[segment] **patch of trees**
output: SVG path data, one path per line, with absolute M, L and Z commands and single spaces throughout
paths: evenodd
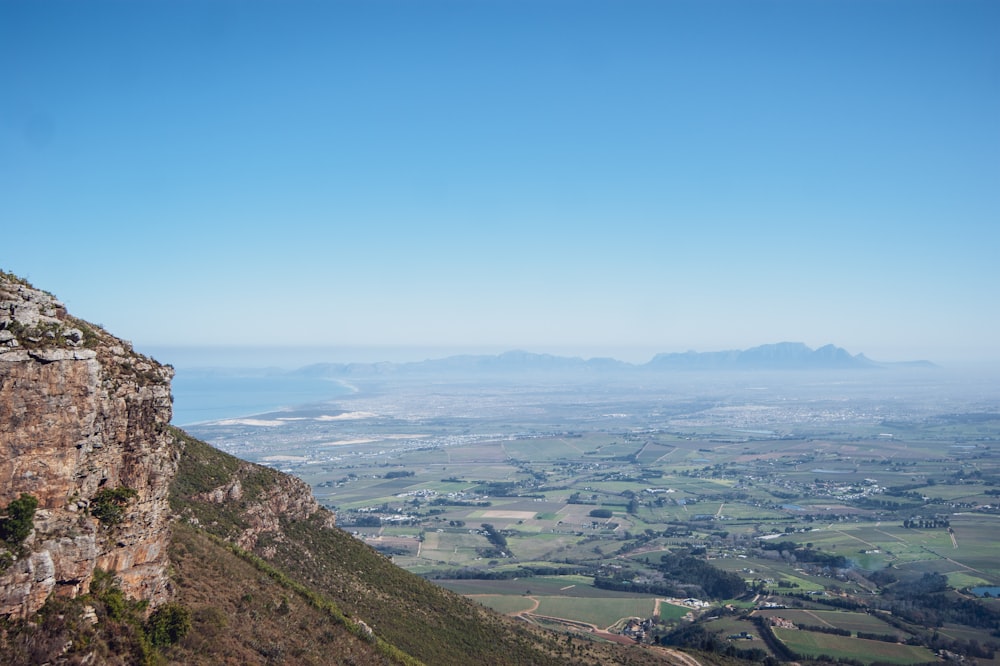
M 867 577 L 880 588 L 884 588 L 898 581 L 898 579 L 890 567 L 868 573 Z
M 945 650 L 970 657 L 986 659 L 993 659 L 999 646 L 993 642 L 983 644 L 974 639 L 969 640 L 953 639 L 943 636 L 935 632 L 927 641 L 927 646 L 933 650 Z
M 596 499 L 587 500 L 583 498 L 580 492 L 575 492 L 571 494 L 567 500 L 567 503 L 572 504 L 594 505 L 598 504 L 597 503 Z
M 890 643 L 899 643 L 899 638 L 894 634 L 882 634 L 859 631 L 857 633 L 857 638 Z
M 944 575 L 935 572 L 924 574 L 918 578 L 898 583 L 884 589 L 882 595 L 873 603 L 881 610 L 889 611 L 892 617 L 900 618 L 908 622 L 929 627 L 942 626 L 945 622 L 955 623 L 977 628 L 1000 631 L 1000 610 L 976 599 L 970 599 L 955 595 L 949 591 L 947 579 Z
M 614 576 L 595 576 L 595 587 L 605 589 L 671 596 L 694 596 L 712 599 L 724 599 L 735 598 L 745 594 L 748 588 L 741 576 L 717 569 L 704 560 L 688 555 L 678 556 L 666 555 L 657 567 L 666 580 L 662 581 L 646 581 L 638 582 Z
M 594 509 L 589 512 L 589 516 L 592 517 L 605 519 L 613 517 L 613 512 L 608 509 Z
M 760 637 L 775 656 L 781 661 L 795 661 L 800 657 L 790 649 L 781 641 L 776 637 L 767 618 L 760 616 L 755 616 L 750 619 L 755 625 L 758 631 Z
M 554 576 L 559 575 L 585 575 L 591 573 L 592 569 L 588 567 L 574 566 L 555 566 L 534 565 L 518 567 L 520 571 L 524 572 L 524 575 Z
M 934 484 L 919 484 L 889 487 L 885 489 L 884 494 L 895 497 L 901 497 L 920 502 L 923 502 L 923 494 L 915 490 Z
M 438 497 L 431 501 L 430 504 L 436 506 L 464 506 L 487 507 L 492 506 L 492 502 L 485 501 L 458 500 Z
M 900 511 L 913 510 L 923 506 L 922 500 L 914 502 L 901 502 L 890 500 L 871 497 L 864 497 L 853 500 L 853 504 L 858 507 L 872 510 L 895 511 Z
M 818 550 L 789 541 L 774 542 L 768 541 L 763 541 L 759 543 L 762 550 L 779 551 L 785 559 L 790 559 L 788 555 L 794 555 L 794 559 L 799 562 L 816 564 L 833 568 L 846 568 L 848 564 L 847 557 L 840 555 L 836 555 Z
M 657 537 L 658 533 L 651 529 L 647 528 L 642 534 L 634 535 L 628 530 L 625 531 L 624 536 L 626 542 L 618 549 L 617 554 L 622 555 L 637 549 L 648 543 Z
M 480 482 L 477 490 L 480 494 L 501 497 L 515 497 L 519 496 L 519 484 L 512 482 Z
M 484 523 L 480 525 L 484 531 L 487 538 L 492 544 L 502 551 L 508 551 L 507 538 L 491 524 Z
M 398 471 L 391 471 L 386 473 L 383 478 L 386 479 L 394 479 L 399 478 L 412 477 L 416 474 L 412 471 L 406 471 L 400 470 Z
M 918 636 L 912 636 L 904 642 L 910 645 L 924 645 L 933 650 L 944 650 L 963 655 L 981 658 L 992 659 L 1000 646 L 995 642 L 989 642 L 982 644 L 974 639 L 968 640 L 954 639 L 943 636 L 935 630 L 931 632 L 923 632 Z M 874 611 L 872 614 L 903 632 L 910 633 L 914 631 L 914 627 L 905 625 L 903 619 L 899 617 L 886 612 Z
M 601 589 L 678 597 L 685 597 L 695 593 L 688 587 L 683 587 L 675 582 L 665 581 L 648 581 L 638 582 L 621 578 L 597 575 L 594 579 L 594 587 Z
M 576 566 L 539 566 L 521 566 L 517 568 L 502 571 L 471 568 L 463 568 L 447 570 L 440 570 L 423 574 L 423 577 L 434 580 L 507 580 L 540 576 L 573 575 L 590 574 L 591 568 Z
M 457 569 L 436 571 L 423 574 L 425 578 L 433 580 L 506 580 L 525 577 L 531 577 L 533 574 L 518 570 L 505 570 L 501 571 L 476 569 L 472 568 Z
M 903 528 L 928 529 L 946 528 L 950 527 L 950 521 L 945 517 L 924 517 L 916 516 L 904 520 L 902 524 Z
M 801 630 L 848 637 L 852 635 L 851 631 L 841 628 L 822 625 L 811 625 L 797 624 L 796 626 Z
M 723 571 L 713 566 L 706 561 L 696 557 L 688 556 L 675 557 L 671 556 L 664 556 L 658 568 L 666 577 L 688 583 L 698 583 L 708 598 L 717 599 L 736 598 L 746 593 L 748 589 L 746 584 L 742 577 L 736 573 Z

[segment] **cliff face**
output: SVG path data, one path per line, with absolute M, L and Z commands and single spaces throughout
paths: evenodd
M 95 567 L 114 572 L 122 589 L 129 597 L 147 599 L 155 605 L 167 598 L 168 489 L 177 467 L 177 451 L 167 427 L 171 414 L 170 382 L 172 370 L 134 352 L 129 344 L 72 317 L 54 297 L 0 271 L 0 511 L 24 492 L 39 499 L 32 531 L 20 547 L 5 546 L 15 561 L 0 572 L 0 616 L 26 617 L 40 608 L 51 594 L 74 596 L 88 591 Z M 98 510 L 102 503 L 115 509 L 113 517 Z

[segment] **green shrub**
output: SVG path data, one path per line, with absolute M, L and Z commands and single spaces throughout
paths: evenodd
M 137 492 L 133 489 L 125 487 L 120 487 L 112 489 L 107 488 L 100 491 L 93 497 L 90 503 L 90 513 L 102 523 L 107 526 L 116 525 L 124 520 L 125 510 L 129 501 L 137 496 Z
M 178 642 L 191 630 L 191 612 L 181 604 L 173 603 L 168 603 L 155 611 L 150 617 L 146 624 L 146 633 L 151 643 L 155 646 L 167 646 Z
M 38 505 L 38 499 L 28 494 L 22 493 L 19 498 L 10 502 L 6 510 L 6 517 L 0 519 L 0 537 L 7 545 L 13 549 L 19 548 L 30 534 L 33 528 L 33 518 Z
M 89 595 L 94 604 L 99 619 L 98 626 L 112 654 L 130 655 L 128 663 L 140 666 L 152 666 L 156 660 L 156 653 L 146 633 L 142 619 L 148 606 L 147 600 L 130 600 L 117 584 L 111 572 L 95 568 Z

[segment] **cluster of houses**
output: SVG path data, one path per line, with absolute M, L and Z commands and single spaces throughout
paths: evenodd
M 757 610 L 770 609 L 787 609 L 787 605 L 781 603 L 766 601 L 757 605 L 756 608 Z
M 755 637 L 747 631 L 742 631 L 737 634 L 730 634 L 726 639 L 733 640 L 754 640 Z
M 630 618 L 622 629 L 622 635 L 633 638 L 637 642 L 643 642 L 648 634 L 653 628 L 653 623 L 652 619 L 648 619 Z

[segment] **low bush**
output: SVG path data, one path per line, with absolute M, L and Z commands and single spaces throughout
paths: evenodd
M 92 499 L 90 503 L 90 513 L 104 525 L 111 526 L 118 524 L 124 519 L 125 510 L 130 500 L 137 497 L 137 492 L 133 489 L 125 487 L 102 489 Z

